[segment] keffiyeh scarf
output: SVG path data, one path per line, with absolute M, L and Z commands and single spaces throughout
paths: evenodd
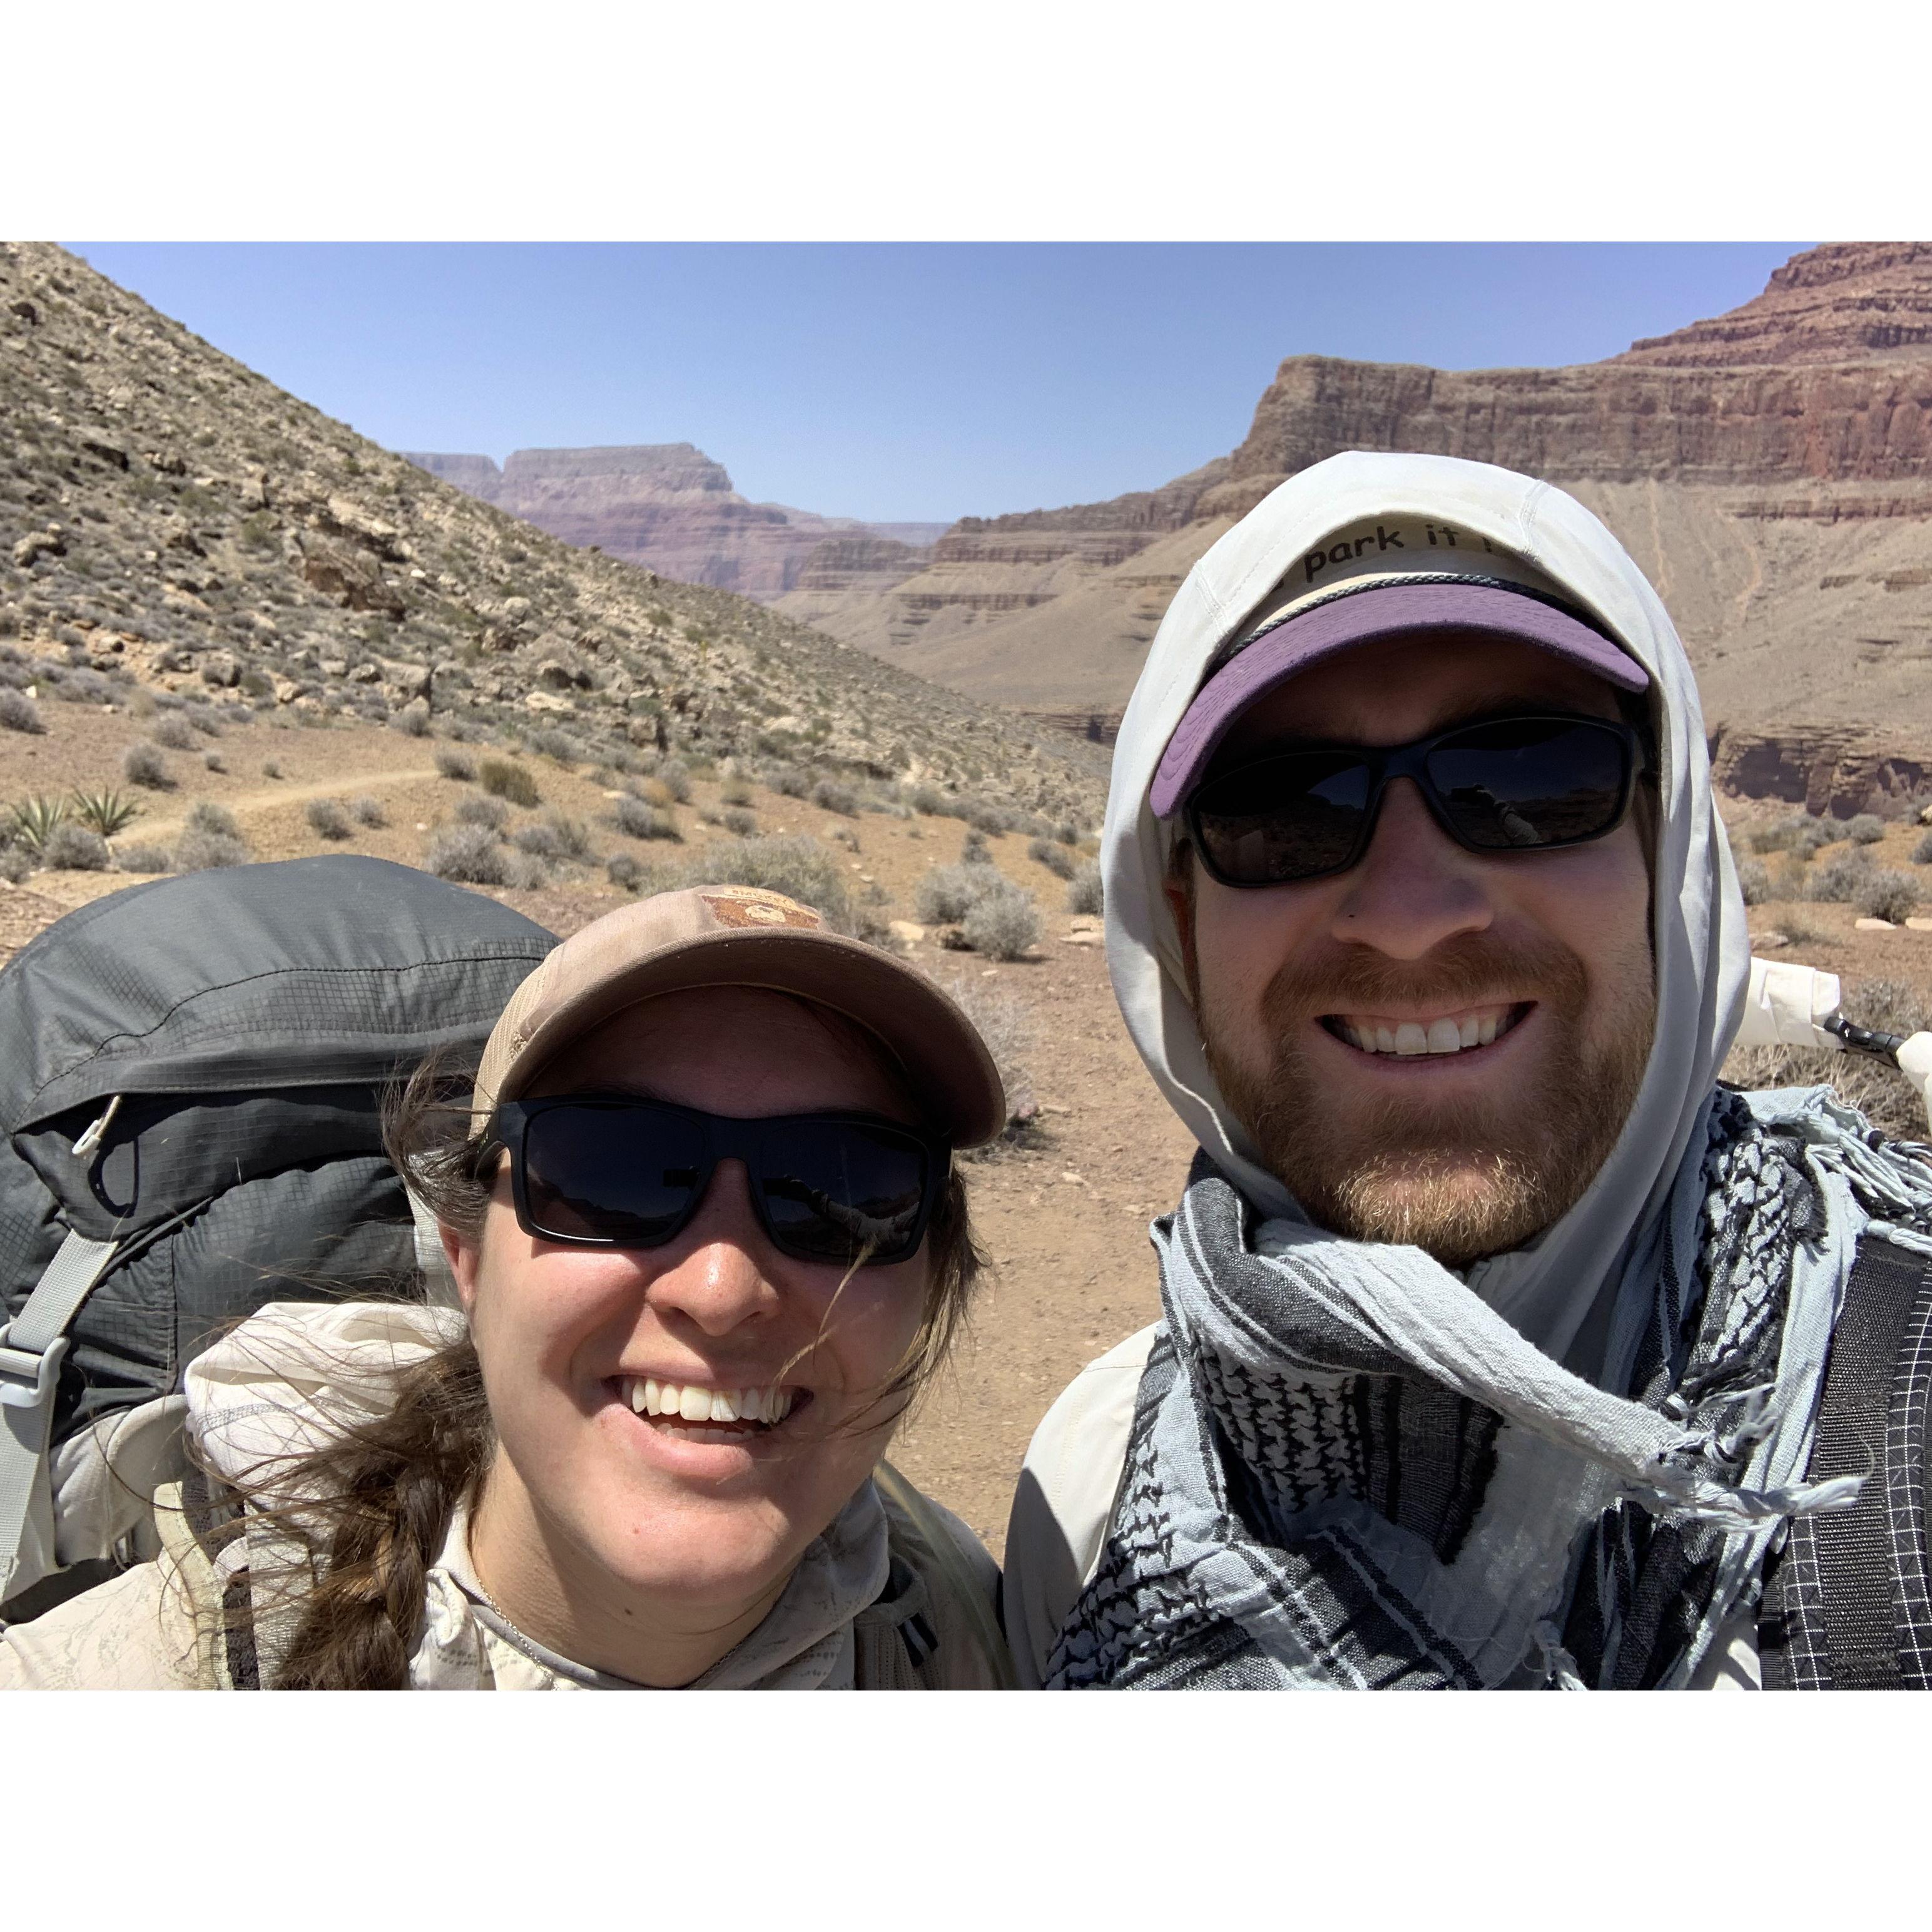
M 1532 1347 L 1456 1277 L 1416 1249 L 1349 1242 L 1300 1222 L 1251 1226 L 1244 1198 L 1202 1155 L 1175 1215 L 1156 1226 L 1165 1314 L 1140 1388 L 1121 1487 L 1096 1573 L 1070 1613 L 1047 1672 L 1047 1688 L 1654 1688 L 1687 1684 L 1726 1620 L 1755 1600 L 1766 1551 L 1792 1515 L 1848 1504 L 1857 1481 L 1803 1485 L 1828 1342 L 1858 1239 L 1869 1226 L 1918 1246 L 1932 1207 L 1932 1168 L 1915 1151 L 1885 1144 L 1824 1088 L 1747 1095 L 1716 1090 L 1659 1216 L 1627 1258 L 1614 1300 L 1606 1388 L 1582 1381 Z

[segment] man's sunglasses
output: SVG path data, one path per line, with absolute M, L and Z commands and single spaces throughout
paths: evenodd
M 1510 716 L 1459 727 L 1391 748 L 1316 747 L 1279 752 L 1207 780 L 1186 804 L 1184 819 L 1208 872 L 1222 885 L 1249 888 L 1317 879 L 1350 870 L 1366 853 L 1388 784 L 1397 777 L 1413 779 L 1442 830 L 1466 849 L 1480 853 L 1548 850 L 1603 838 L 1623 820 L 1641 758 L 1638 734 L 1622 722 L 1568 716 Z
M 494 1112 L 491 1140 L 508 1152 L 517 1219 L 525 1232 L 548 1240 L 588 1246 L 652 1248 L 670 1242 L 694 1217 L 720 1161 L 734 1158 L 745 1163 L 756 1217 L 774 1246 L 795 1258 L 844 1267 L 896 1263 L 916 1254 L 950 1172 L 950 1150 L 945 1141 L 868 1115 L 842 1112 L 736 1119 L 626 1096 L 578 1095 L 502 1103 Z

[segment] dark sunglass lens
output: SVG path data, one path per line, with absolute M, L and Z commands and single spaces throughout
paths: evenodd
M 1361 758 L 1347 752 L 1292 754 L 1258 763 L 1210 780 L 1196 794 L 1192 815 L 1208 863 L 1218 876 L 1240 885 L 1280 883 L 1334 872 L 1346 864 L 1360 836 L 1368 795 L 1370 767 Z
M 1611 830 L 1622 810 L 1628 779 L 1625 742 L 1616 730 L 1585 723 L 1526 719 L 1496 721 L 1459 733 L 1429 754 L 1428 772 L 1460 837 L 1482 849 L 1518 850 L 1591 838 Z
M 849 1123 L 799 1121 L 769 1129 L 760 1136 L 758 1182 L 773 1240 L 784 1250 L 801 1258 L 848 1266 L 862 1257 L 878 1262 L 903 1259 L 912 1250 L 931 1157 L 920 1144 L 886 1130 Z
M 532 1220 L 537 1231 L 552 1236 L 648 1247 L 668 1239 L 691 1206 L 704 1156 L 704 1136 L 698 1124 L 678 1114 L 631 1106 L 584 1102 L 546 1108 L 530 1118 L 524 1148 L 526 1194 Z

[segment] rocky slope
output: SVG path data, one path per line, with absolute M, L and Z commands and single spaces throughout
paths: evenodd
M 780 602 L 851 642 L 959 688 L 1063 723 L 1118 716 L 1172 592 L 1208 545 L 1288 474 L 1343 448 L 1401 449 L 1455 454 L 1524 470 L 1559 482 L 1606 520 L 1665 596 L 1694 655 L 1726 779 L 1849 812 L 1911 794 L 1932 775 L 1932 255 L 1921 244 L 1843 244 L 1796 256 L 1753 303 L 1600 364 L 1557 369 L 1454 372 L 1298 356 L 1283 362 L 1236 451 L 1162 489 L 1096 504 L 959 523 L 935 546 L 930 565 L 889 584 L 822 594 L 802 586 Z
M 992 792 L 1036 810 L 1094 814 L 1103 762 L 1085 748 L 880 663 L 741 596 L 680 582 L 557 539 L 380 448 L 225 356 L 56 247 L 0 244 L 0 643 L 68 670 L 62 691 L 119 702 L 131 683 L 163 685 L 313 720 L 392 718 L 406 728 L 503 738 L 563 730 L 593 757 L 625 743 L 931 781 L 956 790 Z
M 827 542 L 874 537 L 904 545 L 928 544 L 944 532 L 944 525 L 873 525 L 772 504 L 752 504 L 737 493 L 726 470 L 689 443 L 656 446 L 516 451 L 500 470 L 488 456 L 404 452 L 417 466 L 573 544 L 594 548 L 674 578 L 770 602 L 797 585 L 816 551 Z

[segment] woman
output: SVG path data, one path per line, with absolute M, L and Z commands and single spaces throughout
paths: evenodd
M 878 1464 L 893 1426 L 944 1354 L 979 1268 L 951 1149 L 990 1138 L 1004 1118 L 998 1074 L 970 1024 L 927 980 L 880 952 L 826 932 L 817 914 L 770 892 L 725 887 L 665 894 L 610 914 L 564 942 L 520 987 L 489 1039 L 467 1112 L 439 1105 L 435 1067 L 421 1070 L 392 1117 L 392 1153 L 433 1215 L 460 1310 L 380 1304 L 272 1306 L 190 1366 L 186 1380 L 196 1476 L 159 1498 L 164 1555 L 0 1637 L 0 1686 L 976 1688 L 1006 1681 L 992 1562 L 964 1526 Z

